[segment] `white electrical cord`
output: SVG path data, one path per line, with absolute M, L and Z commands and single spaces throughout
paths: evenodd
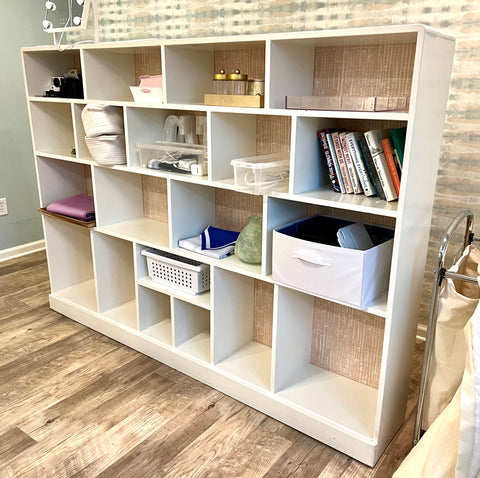
M 68 7 L 69 15 L 67 20 L 63 28 L 63 30 L 60 37 L 58 41 L 58 50 L 61 51 L 65 51 L 61 49 L 61 42 L 63 38 L 65 31 L 65 30 L 71 21 L 72 17 L 72 4 L 73 0 L 67 0 L 68 2 Z

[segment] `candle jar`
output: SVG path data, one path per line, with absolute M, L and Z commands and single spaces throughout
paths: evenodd
M 247 95 L 247 75 L 241 74 L 239 69 L 236 69 L 234 73 L 227 75 L 228 93 L 232 95 Z
M 264 80 L 260 79 L 249 79 L 248 82 L 247 94 L 250 95 L 255 95 L 264 96 L 265 83 Z
M 219 73 L 213 75 L 213 93 L 216 94 L 227 94 L 227 76 L 224 69 L 221 69 Z

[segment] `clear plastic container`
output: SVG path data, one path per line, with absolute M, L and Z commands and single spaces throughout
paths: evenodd
M 265 155 L 234 159 L 230 162 L 234 169 L 234 180 L 236 189 L 253 193 L 258 195 L 267 193 L 273 190 L 280 191 L 288 189 L 289 165 L 289 153 L 275 153 L 273 154 Z
M 138 159 L 141 166 L 148 169 L 166 172 L 173 172 L 186 174 L 207 175 L 206 159 L 207 161 L 207 150 L 206 146 L 200 145 L 192 145 L 181 143 L 163 142 L 159 141 L 154 143 L 146 144 L 136 144 Z

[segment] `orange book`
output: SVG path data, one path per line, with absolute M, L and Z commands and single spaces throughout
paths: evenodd
M 397 195 L 399 195 L 400 185 L 400 177 L 399 177 L 393 156 L 389 138 L 384 138 L 381 142 L 389 169 L 394 185 Z

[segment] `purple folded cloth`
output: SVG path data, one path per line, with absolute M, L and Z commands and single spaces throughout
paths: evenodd
M 67 216 L 87 222 L 88 221 L 92 221 L 95 219 L 94 198 L 86 194 L 80 194 L 74 196 L 68 197 L 52 203 L 46 207 L 47 211 Z

